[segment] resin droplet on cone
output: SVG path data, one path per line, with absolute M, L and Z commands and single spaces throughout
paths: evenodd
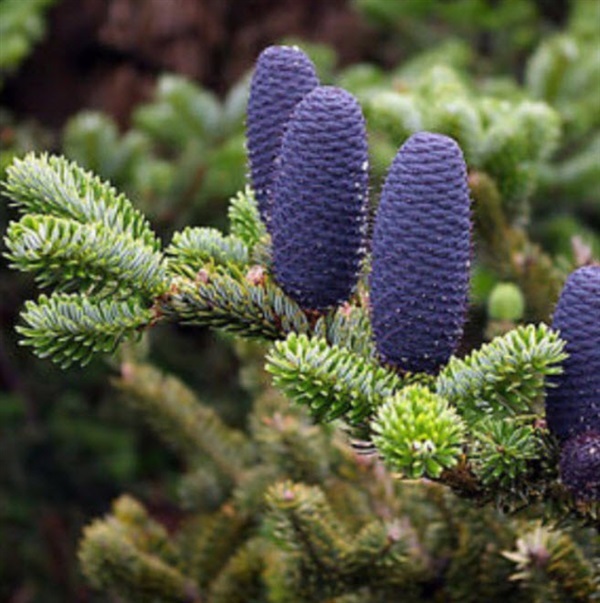
M 434 372 L 447 363 L 461 338 L 468 298 L 471 245 L 470 203 L 466 167 L 461 150 L 455 141 L 446 136 L 423 132 L 414 135 L 401 147 L 391 166 L 384 185 L 374 227 L 371 284 L 372 322 L 377 349 L 383 361 L 410 372 Z
M 561 440 L 586 431 L 600 431 L 600 266 L 587 266 L 577 270 L 569 276 L 560 296 L 553 319 L 552 328 L 558 331 L 566 343 L 565 350 L 569 356 L 562 364 L 563 373 L 553 379 L 547 391 L 546 402 L 546 418 L 550 431 Z
M 261 217 L 268 223 L 272 198 L 272 186 L 283 135 L 285 128 L 294 108 L 301 99 L 319 84 L 314 66 L 309 58 L 298 48 L 281 46 L 272 46 L 265 49 L 258 58 L 251 83 L 247 115 L 247 143 L 252 185 L 257 199 Z
M 315 89 L 298 104 L 287 127 L 282 144 L 279 171 L 275 182 L 271 220 L 274 271 L 277 282 L 286 293 L 306 309 L 321 310 L 347 300 L 355 287 L 364 250 L 368 185 L 368 152 L 364 119 L 359 104 L 351 94 L 339 88 L 324 86 Z

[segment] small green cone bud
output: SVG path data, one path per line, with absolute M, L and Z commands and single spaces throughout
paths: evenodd
M 525 300 L 523 295 L 518 286 L 512 283 L 498 283 L 492 291 L 488 300 L 488 314 L 491 319 L 496 320 L 512 321 L 516 322 L 522 319 L 525 311 Z

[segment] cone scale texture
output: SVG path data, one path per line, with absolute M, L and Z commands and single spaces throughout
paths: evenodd
M 563 482 L 578 498 L 590 500 L 600 500 L 600 431 L 587 431 L 581 434 L 571 437 L 564 445 L 561 452 L 560 467 L 561 478 Z
M 470 203 L 466 168 L 462 153 L 456 142 L 446 136 L 424 132 L 414 135 L 401 147 L 391 166 L 384 185 L 374 227 L 371 284 L 372 323 L 377 349 L 382 360 L 405 371 L 433 373 L 446 364 L 461 338 L 468 298 L 471 245 Z
M 314 66 L 309 58 L 297 47 L 272 46 L 265 49 L 258 58 L 251 83 L 247 114 L 247 143 L 252 184 L 263 220 L 268 224 L 272 194 L 272 186 L 283 135 L 285 128 L 294 108 L 301 99 L 319 84 Z
M 355 287 L 364 250 L 368 185 L 368 153 L 365 124 L 360 106 L 351 94 L 338 88 L 323 86 L 315 89 L 298 104 L 289 122 L 282 143 L 279 171 L 275 180 L 271 221 L 274 271 L 277 283 L 305 309 L 321 310 L 347 300 Z
M 546 418 L 550 431 L 562 440 L 587 431 L 600 432 L 600 266 L 587 266 L 577 270 L 570 275 L 562 291 L 554 314 L 552 327 L 558 331 L 566 343 L 565 351 L 570 355 L 563 363 L 563 373 L 552 380 L 555 387 L 548 388 L 546 400 Z

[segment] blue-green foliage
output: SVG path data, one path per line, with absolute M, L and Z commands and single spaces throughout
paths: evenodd
M 24 344 L 31 345 L 39 357 L 50 357 L 64 368 L 74 363 L 87 364 L 96 353 L 112 353 L 125 335 L 129 335 L 152 320 L 154 314 L 134 300 L 117 302 L 109 300 L 91 300 L 85 296 L 76 294 L 54 294 L 50 297 L 41 295 L 36 302 L 30 301 L 26 303 L 22 318 L 25 324 L 16 328 L 21 335 Z
M 325 339 L 318 338 L 310 339 L 306 336 L 293 333 L 284 341 L 276 344 L 267 358 L 267 369 L 273 376 L 275 385 L 281 389 L 289 398 L 308 407 L 318 421 L 330 421 L 344 416 L 351 424 L 358 424 L 371 414 L 373 410 L 402 386 L 403 381 L 399 376 L 345 348 L 336 346 L 329 346 Z
M 123 194 L 118 194 L 112 186 L 98 177 L 61 157 L 29 154 L 23 160 L 17 159 L 8 170 L 5 191 L 21 214 L 43 214 L 76 221 L 80 223 L 98 223 L 120 234 L 125 234 L 155 250 L 159 247 L 158 239 L 152 231 L 146 218 Z
M 545 377 L 561 373 L 560 364 L 566 357 L 563 351 L 564 342 L 544 324 L 519 327 L 483 346 L 463 359 L 452 358 L 436 379 L 436 391 L 460 408 L 461 414 L 470 422 L 476 421 L 486 414 L 501 417 L 509 417 L 521 413 L 534 413 L 539 410 L 539 403 L 542 396 Z

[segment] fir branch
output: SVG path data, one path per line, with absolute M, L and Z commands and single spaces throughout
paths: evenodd
M 286 476 L 295 481 L 310 483 L 322 479 L 331 469 L 331 455 L 324 455 L 325 450 L 329 451 L 333 445 L 331 430 L 314 424 L 304 412 L 290 412 L 288 401 L 280 400 L 289 407 L 282 412 L 273 410 L 263 417 L 261 421 L 252 425 L 253 439 L 256 443 L 260 457 L 268 467 L 286 467 Z M 259 482 L 269 478 L 269 473 L 263 470 L 264 476 L 254 475 L 251 480 Z M 243 484 L 243 490 L 248 491 L 249 480 Z M 264 496 L 264 486 L 259 496 Z
M 71 219 L 57 218 L 52 216 L 26 215 L 18 222 L 14 222 L 9 226 L 5 240 L 9 251 L 5 256 L 12 262 L 10 267 L 26 272 L 33 272 L 39 285 L 43 287 L 55 286 L 60 290 L 85 289 L 99 297 L 112 296 L 122 300 L 133 293 L 151 298 L 164 292 L 168 285 L 161 254 L 145 244 L 143 240 L 137 240 L 125 233 L 114 233 L 101 223 L 82 224 Z
M 514 115 L 520 131 L 520 136 L 529 156 L 534 161 L 544 161 L 550 158 L 559 144 L 561 135 L 561 119 L 558 113 L 546 103 L 525 101 L 517 105 Z
M 343 416 L 350 424 L 358 425 L 376 409 L 386 397 L 390 396 L 404 384 L 398 375 L 347 349 L 336 346 L 329 346 L 324 339 L 317 337 L 310 338 L 292 332 L 286 340 L 275 344 L 268 355 L 266 368 L 273 376 L 273 383 L 296 403 L 306 405 L 314 417 L 319 421 L 330 421 Z
M 272 486 L 265 496 L 274 537 L 291 552 L 301 553 L 307 569 L 312 574 L 321 575 L 323 585 L 334 582 L 332 574 L 339 573 L 339 562 L 349 551 L 348 535 L 342 525 L 335 517 L 320 488 L 285 481 Z M 306 575 L 307 582 L 310 582 L 310 576 Z M 326 574 L 330 574 L 328 578 L 324 578 Z
M 427 130 L 447 135 L 457 141 L 464 153 L 468 165 L 476 165 L 480 158 L 482 143 L 484 137 L 482 119 L 476 103 L 474 103 L 472 98 L 454 95 L 442 97 L 434 102 L 427 113 Z
M 533 426 L 513 417 L 496 418 L 488 416 L 474 426 L 472 430 L 473 443 L 470 451 L 469 458 L 473 471 L 485 487 L 495 487 L 510 488 L 518 481 L 525 479 L 533 460 L 540 459 L 546 451 L 541 439 Z
M 264 224 L 261 220 L 257 204 L 253 190 L 247 186 L 244 191 L 239 193 L 231 199 L 228 211 L 228 215 L 231 234 L 239 238 L 251 249 L 262 239 L 266 236 L 267 232 Z
M 308 319 L 295 302 L 287 297 L 264 273 L 257 279 L 251 274 L 245 275 L 233 266 L 229 266 L 225 269 L 217 266 L 211 271 L 205 270 L 196 282 L 182 278 L 174 281 L 172 290 L 159 300 L 160 311 L 168 318 L 181 323 L 214 327 L 249 338 L 268 339 L 272 340 L 281 338 L 289 332 L 307 332 L 309 328 Z
M 408 554 L 409 537 L 416 538 L 415 534 L 393 522 L 386 524 L 377 520 L 368 524 L 353 537 L 336 515 L 321 489 L 287 481 L 276 484 L 266 494 L 268 513 L 267 519 L 272 537 L 287 554 L 288 565 L 296 566 L 296 571 L 288 568 L 297 600 L 318 601 L 354 592 L 363 592 L 361 588 L 368 584 L 374 592 L 394 592 L 399 585 L 406 587 L 425 574 L 423 560 L 418 554 L 411 558 Z
M 273 261 L 272 258 L 272 247 L 270 235 L 266 234 L 251 248 L 251 263 L 263 266 L 272 274 Z
M 152 323 L 154 316 L 152 310 L 142 307 L 135 298 L 118 302 L 107 300 L 95 300 L 82 295 L 57 294 L 51 296 L 41 295 L 36 302 L 27 301 L 21 316 L 26 324 L 15 328 L 23 336 L 22 344 L 33 346 L 35 354 L 42 358 L 49 357 L 64 368 L 74 363 L 87 364 L 95 353 L 111 353 L 122 340 L 133 335 L 140 329 Z
M 247 265 L 249 261 L 248 249 L 244 241 L 234 235 L 224 236 L 219 230 L 212 228 L 188 227 L 181 232 L 175 233 L 171 243 L 164 253 L 169 256 L 168 266 L 171 273 L 193 279 L 206 264 L 211 263 L 222 265 L 232 264 L 241 267 Z
M 188 575 L 198 576 L 199 585 L 203 590 L 208 589 L 210 584 L 220 573 L 227 564 L 228 560 L 234 555 L 240 544 L 248 538 L 251 529 L 255 527 L 252 523 L 253 518 L 242 512 L 228 500 L 221 507 L 218 511 L 207 518 L 198 526 L 199 532 L 192 523 L 189 530 L 181 536 L 186 542 L 188 551 L 185 560 Z
M 177 487 L 177 495 L 179 503 L 184 511 L 190 513 L 206 513 L 215 511 L 225 500 L 228 494 L 226 486 L 220 476 L 214 471 L 214 466 L 207 464 L 193 469 L 182 476 Z
M 483 346 L 463 359 L 453 357 L 437 378 L 436 389 L 439 394 L 457 406 L 460 412 L 468 422 L 472 423 L 480 419 L 484 412 L 498 417 L 535 412 L 534 406 L 543 394 L 545 377 L 562 373 L 560 364 L 567 356 L 563 353 L 564 343 L 557 334 L 542 323 L 538 325 L 521 326 Z
M 239 547 L 216 578 L 210 589 L 211 603 L 247 603 L 251 601 L 273 600 L 264 598 L 263 574 L 267 569 L 270 560 L 267 547 L 262 539 L 254 538 Z
M 433 519 L 428 518 L 428 526 L 437 521 L 443 525 L 442 530 L 451 550 L 443 575 L 444 593 L 450 600 L 462 603 L 500 602 L 505 601 L 524 603 L 534 603 L 520 598 L 518 585 L 510 581 L 510 563 L 499 554 L 501 550 L 512 545 L 518 525 L 490 506 L 483 508 L 472 503 L 458 500 L 449 496 L 447 491 L 439 489 L 436 512 Z M 434 562 L 430 566 L 436 567 L 436 554 L 433 550 Z
M 146 553 L 158 555 L 164 562 L 173 563 L 177 560 L 178 553 L 164 526 L 153 519 L 141 503 L 129 495 L 122 495 L 112 503 L 112 511 L 114 519 L 118 522 L 123 533 L 133 544 L 141 549 Z
M 137 107 L 132 118 L 136 127 L 164 145 L 177 149 L 184 147 L 192 141 L 203 142 L 223 132 L 223 128 L 232 126 L 224 121 L 222 107 L 214 94 L 202 88 L 194 82 L 180 75 L 166 74 L 159 78 L 153 102 Z
M 381 132 L 391 135 L 396 143 L 403 141 L 412 134 L 424 128 L 422 111 L 422 107 L 413 96 L 386 89 L 381 89 L 366 95 L 364 106 L 365 116 L 372 132 Z
M 0 88 L 2 88 L 6 77 L 14 71 L 31 52 L 36 43 L 42 38 L 46 31 L 46 13 L 51 6 L 56 3 L 56 0 L 30 0 L 25 3 L 18 0 L 2 0 L 0 4 L 0 48 Z
M 482 148 L 483 159 L 480 166 L 493 177 L 501 194 L 504 210 L 511 223 L 528 214 L 527 201 L 533 191 L 536 184 L 536 178 L 535 165 L 527 155 L 527 141 L 524 136 L 523 126 L 514 116 L 508 115 L 502 120 L 498 120 L 488 128 Z
M 569 534 L 557 531 L 539 525 L 517 540 L 516 549 L 502 554 L 516 565 L 516 570 L 509 579 L 520 582 L 522 590 L 534 593 L 537 601 L 585 603 L 592 601 L 598 594 L 594 577 L 594 569 Z
M 201 599 L 197 591 L 197 587 L 176 568 L 168 564 L 156 554 L 144 550 L 143 543 L 135 542 L 127 527 L 117 517 L 109 517 L 104 520 L 97 520 L 85 529 L 79 553 L 79 558 L 84 572 L 94 587 L 114 592 L 131 602 L 160 601 L 167 603 L 200 603 Z
M 121 368 L 121 378 L 114 382 L 123 393 L 126 402 L 139 413 L 161 439 L 184 459 L 189 466 L 196 466 L 208 460 L 218 469 L 219 473 L 233 483 L 239 480 L 244 468 L 253 461 L 252 451 L 248 441 L 242 433 L 227 427 L 214 410 L 202 404 L 188 387 L 175 377 L 166 375 L 150 365 L 126 363 Z
M 265 494 L 268 488 L 280 478 L 283 466 L 287 472 L 296 460 L 288 455 L 292 452 L 289 448 L 285 448 L 286 442 L 282 445 L 283 450 L 277 450 L 278 442 L 271 442 L 270 455 L 264 457 L 265 447 L 257 450 L 257 461 L 252 468 L 247 468 L 233 492 L 230 500 L 241 513 L 250 516 L 258 509 L 263 509 Z M 268 422 L 269 418 L 263 418 Z M 302 472 L 301 468 L 297 473 Z M 310 476 L 314 479 L 314 474 Z
M 356 535 L 352 541 L 351 548 L 341 563 L 345 576 L 367 576 L 374 590 L 396 587 L 402 585 L 406 590 L 407 582 L 411 582 L 416 578 L 425 579 L 426 568 L 424 551 L 410 550 L 410 541 L 418 540 L 418 536 L 406 522 L 403 526 L 397 519 L 386 524 L 378 519 L 365 525 Z
M 317 322 L 314 328 L 314 334 L 327 340 L 329 344 L 345 348 L 365 358 L 373 358 L 375 354 L 375 347 L 373 341 L 370 318 L 368 312 L 365 308 L 348 304 L 344 305 L 322 316 Z
M 127 234 L 134 239 L 139 240 L 156 251 L 160 248 L 160 243 L 142 213 L 135 209 L 131 203 L 123 194 L 119 194 L 107 183 L 73 163 L 68 162 L 65 158 L 44 154 L 37 156 L 31 152 L 21 160 L 17 158 L 7 171 L 6 193 L 16 207 L 23 213 L 47 214 L 60 218 L 68 218 L 83 223 L 100 223 L 116 233 Z
M 154 165 L 150 140 L 140 131 L 133 129 L 122 134 L 115 120 L 106 113 L 84 110 L 68 120 L 63 132 L 63 151 L 67 157 L 83 167 L 109 180 L 116 185 L 137 183 L 140 177 L 144 179 L 147 187 L 154 187 L 156 183 L 149 183 L 148 173 Z M 141 193 L 146 187 L 134 185 Z

